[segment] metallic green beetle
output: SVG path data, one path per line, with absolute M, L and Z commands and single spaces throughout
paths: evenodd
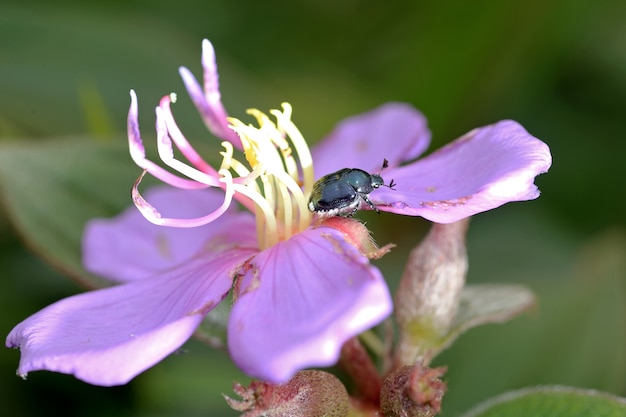
M 396 185 L 393 180 L 386 186 L 380 174 L 370 174 L 363 170 L 355 168 L 345 168 L 322 177 L 314 184 L 308 205 L 309 210 L 323 217 L 341 216 L 346 217 L 352 217 L 365 203 L 378 213 L 378 209 L 369 198 L 369 194 L 374 190 L 382 186 L 392 188 Z M 385 158 L 381 171 L 388 166 L 388 162 Z

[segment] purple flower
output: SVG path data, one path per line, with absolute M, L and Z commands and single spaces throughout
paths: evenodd
M 99 385 L 121 385 L 176 350 L 192 335 L 205 316 L 232 291 L 233 304 L 228 326 L 228 347 L 233 360 L 249 375 L 281 384 L 302 368 L 335 364 L 343 342 L 389 317 L 393 304 L 381 272 L 368 261 L 386 252 L 372 245 L 367 229 L 358 221 L 344 218 L 320 218 L 307 210 L 307 199 L 316 178 L 345 167 L 360 168 L 372 173 L 379 170 L 384 157 L 390 162 L 382 175 L 398 184 L 392 189 L 382 187 L 369 195 L 379 210 L 412 216 L 418 215 L 436 222 L 452 222 L 509 202 L 537 198 L 534 176 L 547 171 L 552 161 L 548 147 L 511 120 L 474 130 L 430 156 L 403 166 L 425 151 L 431 138 L 423 116 L 407 104 L 392 103 L 344 121 L 311 152 L 291 118 L 291 106 L 283 104 L 283 111 L 271 111 L 276 121 L 256 110 L 249 111 L 257 120 L 258 128 L 228 117 L 222 105 L 213 48 L 206 39 L 203 44 L 204 86 L 200 86 L 186 68 L 179 70 L 187 89 L 210 132 L 223 140 L 222 163 L 216 170 L 193 149 L 175 123 L 170 107 L 174 95 L 164 97 L 156 109 L 158 155 L 179 176 L 146 159 L 137 121 L 138 105 L 133 91 L 127 124 L 131 157 L 144 171 L 132 189 L 134 206 L 114 219 L 94 219 L 86 226 L 83 243 L 85 267 L 120 284 L 70 297 L 43 309 L 13 328 L 5 344 L 22 349 L 18 375 L 42 369 L 72 374 L 87 382 Z M 138 186 L 146 171 L 169 185 L 151 189 L 143 197 Z M 183 163 L 174 155 L 172 142 L 190 163 Z M 245 211 L 231 203 L 237 200 Z

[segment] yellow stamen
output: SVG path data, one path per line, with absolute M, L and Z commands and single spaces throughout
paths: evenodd
M 233 179 L 232 186 L 235 192 L 245 196 L 254 202 L 257 221 L 257 230 L 258 240 L 261 247 L 268 247 L 278 242 L 306 229 L 310 224 L 312 216 L 307 206 L 306 196 L 311 192 L 314 180 L 312 160 L 309 149 L 301 134 L 291 120 L 291 106 L 283 102 L 283 111 L 275 110 L 270 112 L 276 117 L 277 123 L 273 122 L 263 113 L 255 109 L 247 111 L 257 119 L 259 127 L 247 125 L 235 118 L 229 118 L 230 127 L 239 135 L 248 167 L 233 157 L 233 149 L 229 142 L 224 143 L 225 151 L 221 153 L 223 157 L 222 168 L 234 171 L 239 177 Z
M 289 137 L 296 150 L 303 176 L 303 191 L 305 195 L 309 195 L 312 190 L 314 179 L 313 160 L 308 146 L 303 136 L 291 120 L 292 108 L 289 103 L 282 103 L 283 111 L 282 113 L 276 109 L 269 112 L 277 118 L 279 130 L 286 133 Z

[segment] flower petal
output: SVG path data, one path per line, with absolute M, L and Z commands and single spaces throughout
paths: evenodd
M 219 303 L 228 292 L 232 283 L 231 271 L 256 252 L 252 250 L 234 248 L 210 256 L 202 255 L 158 276 L 70 297 L 49 306 L 17 325 L 6 338 L 7 347 L 19 347 L 22 351 L 17 375 L 25 376 L 30 371 L 47 370 L 71 374 L 88 383 L 107 386 L 124 384 L 177 349 L 190 337 L 206 314 Z
M 431 136 L 425 117 L 418 111 L 408 104 L 402 103 L 387 103 L 371 111 L 346 119 L 339 123 L 329 135 L 312 150 L 317 178 L 344 168 L 359 168 L 369 172 L 378 172 L 381 168 L 384 159 L 388 159 L 390 168 L 417 157 L 425 151 L 429 145 Z
M 387 286 L 379 270 L 335 229 L 326 227 L 307 230 L 262 252 L 248 264 L 249 268 L 242 278 L 239 297 L 232 308 L 228 331 L 229 350 L 235 363 L 248 374 L 275 383 L 285 383 L 300 369 L 313 366 L 329 366 L 337 361 L 342 344 L 348 339 L 378 324 L 391 313 L 392 303 Z
M 551 154 L 547 145 L 531 135 L 517 121 L 505 120 L 492 125 L 476 129 L 423 159 L 408 165 L 386 171 L 384 176 L 386 180 L 395 180 L 395 190 L 383 187 L 371 193 L 370 198 L 380 210 L 407 215 L 418 215 L 437 223 L 450 223 L 475 214 L 495 208 L 508 202 L 535 199 L 540 194 L 533 182 L 536 176 L 547 171 L 551 165 Z
M 118 216 L 110 219 L 94 219 L 87 223 L 83 237 L 83 263 L 89 272 L 118 281 L 130 281 L 144 278 L 168 269 L 193 256 L 202 248 L 220 244 L 225 235 L 244 246 L 255 247 L 256 241 L 254 217 L 246 212 L 238 212 L 235 207 L 230 208 L 218 220 L 204 226 L 193 228 L 178 228 L 157 226 L 146 220 L 136 207 L 131 206 Z M 182 190 L 164 186 L 151 188 L 146 194 L 146 199 L 155 205 L 164 214 L 172 217 L 191 218 L 205 214 L 220 205 L 223 199 L 223 191 L 214 189 L 197 191 Z

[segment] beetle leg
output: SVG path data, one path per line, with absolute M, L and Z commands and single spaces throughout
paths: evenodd
M 377 214 L 380 214 L 380 211 L 368 197 L 366 194 L 361 194 L 360 196 L 371 208 L 377 212 Z

